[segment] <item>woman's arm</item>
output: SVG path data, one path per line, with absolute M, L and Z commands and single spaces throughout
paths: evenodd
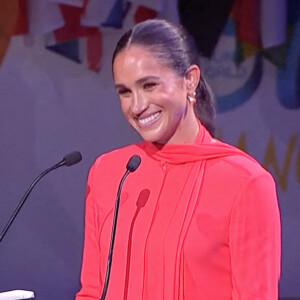
M 99 299 L 101 295 L 100 260 L 99 237 L 99 216 L 95 197 L 93 194 L 94 189 L 93 188 L 94 182 L 93 177 L 94 167 L 92 167 L 88 177 L 86 198 L 85 213 L 85 233 L 84 242 L 83 257 L 81 273 L 81 289 L 77 294 L 75 300 L 90 300 Z
M 278 204 L 275 185 L 272 176 L 266 172 L 248 181 L 242 188 L 235 202 L 230 223 L 230 246 L 232 270 L 233 300 L 272 300 L 278 299 L 278 283 L 280 275 L 281 236 L 280 219 Z

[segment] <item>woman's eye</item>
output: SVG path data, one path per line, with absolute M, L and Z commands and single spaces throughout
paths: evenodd
M 117 91 L 118 94 L 122 96 L 125 96 L 130 94 L 130 90 L 126 89 L 121 89 Z
M 145 83 L 143 87 L 145 88 L 143 89 L 149 90 L 153 89 L 157 84 L 153 82 L 149 82 L 151 83 Z

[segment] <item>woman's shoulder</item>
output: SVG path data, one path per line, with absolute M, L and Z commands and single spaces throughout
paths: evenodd
M 215 193 L 223 195 L 230 200 L 235 199 L 243 190 L 250 189 L 252 192 L 257 191 L 258 194 L 264 194 L 263 190 L 274 190 L 275 184 L 273 176 L 257 161 L 251 156 L 241 150 L 239 151 L 236 147 L 232 146 L 233 151 L 228 155 L 207 161 L 205 176 L 205 181 L 210 189 L 215 189 Z
M 230 175 L 238 177 L 243 177 L 244 179 L 248 178 L 253 178 L 261 176 L 273 177 L 270 174 L 254 157 L 240 149 L 234 146 L 221 142 L 219 142 L 228 147 L 235 150 L 232 151 L 232 155 L 228 155 L 216 160 L 211 162 L 211 166 L 217 169 L 220 174 L 228 176 Z

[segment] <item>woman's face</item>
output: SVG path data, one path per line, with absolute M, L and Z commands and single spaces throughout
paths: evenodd
M 162 144 L 193 142 L 198 132 L 198 126 L 192 104 L 187 101 L 187 95 L 189 91 L 189 80 L 185 77 L 178 76 L 174 71 L 163 64 L 146 49 L 141 46 L 133 46 L 121 51 L 116 57 L 113 66 L 113 72 L 116 89 L 120 99 L 121 109 L 125 117 L 131 125 L 141 136 L 146 141 L 154 142 Z

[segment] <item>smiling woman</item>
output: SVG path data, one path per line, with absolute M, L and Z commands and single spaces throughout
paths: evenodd
M 199 82 L 200 69 L 195 65 L 188 68 L 186 77 L 181 77 L 167 66 L 163 65 L 154 57 L 150 51 L 140 46 L 133 45 L 119 53 L 116 57 L 113 66 L 114 78 L 116 85 L 116 89 L 119 95 L 122 111 L 127 120 L 142 137 L 146 141 L 154 142 L 162 144 L 181 143 L 193 142 L 197 136 L 198 130 L 198 122 L 193 110 L 193 103 L 187 101 L 187 94 L 193 94 Z
M 193 39 L 187 33 L 183 28 L 175 26 L 165 21 L 155 21 L 149 21 L 140 23 L 131 30 L 124 34 L 119 41 L 113 54 L 113 70 L 115 82 L 117 83 L 116 75 L 122 76 L 125 72 L 125 77 L 130 75 L 123 70 L 117 73 L 120 69 L 118 64 L 120 60 L 124 59 L 129 50 L 136 49 L 138 56 L 134 56 L 135 52 L 123 62 L 131 63 L 138 68 L 135 69 L 136 75 L 142 76 L 150 72 L 147 67 L 153 67 L 152 71 L 156 73 L 161 70 L 169 73 L 170 76 L 163 82 L 169 84 L 171 83 L 180 84 L 177 88 L 183 93 L 182 88 L 186 88 L 185 95 L 181 98 L 186 100 L 187 94 L 194 107 L 195 114 L 206 128 L 213 136 L 214 130 L 214 123 L 215 111 L 213 95 L 203 76 L 200 71 L 199 60 L 199 54 Z M 155 85 L 159 79 L 162 80 L 162 74 L 158 74 L 158 76 L 154 76 L 157 81 L 149 81 L 148 84 Z M 142 75 L 136 72 L 147 72 Z M 176 94 L 176 90 L 172 95 L 173 98 Z M 173 81 L 164 82 L 168 79 Z M 135 63 L 139 63 L 139 65 L 134 65 Z M 117 59 L 120 55 L 121 59 Z
M 122 37 L 117 45 L 113 57 L 113 75 L 123 114 L 130 124 L 143 138 L 144 142 L 118 149 L 100 156 L 90 170 L 86 201 L 85 240 L 81 279 L 82 287 L 76 296 L 76 300 L 99 299 L 104 285 L 115 196 L 119 181 L 123 174 L 126 163 L 132 155 L 140 155 L 142 164 L 125 182 L 121 198 L 118 225 L 116 231 L 114 256 L 106 299 L 154 300 L 237 299 L 277 299 L 280 270 L 280 222 L 275 185 L 271 176 L 252 158 L 240 150 L 213 138 L 214 107 L 212 94 L 203 77 L 198 61 L 198 54 L 193 41 L 182 28 L 163 20 L 153 20 L 140 23 Z

